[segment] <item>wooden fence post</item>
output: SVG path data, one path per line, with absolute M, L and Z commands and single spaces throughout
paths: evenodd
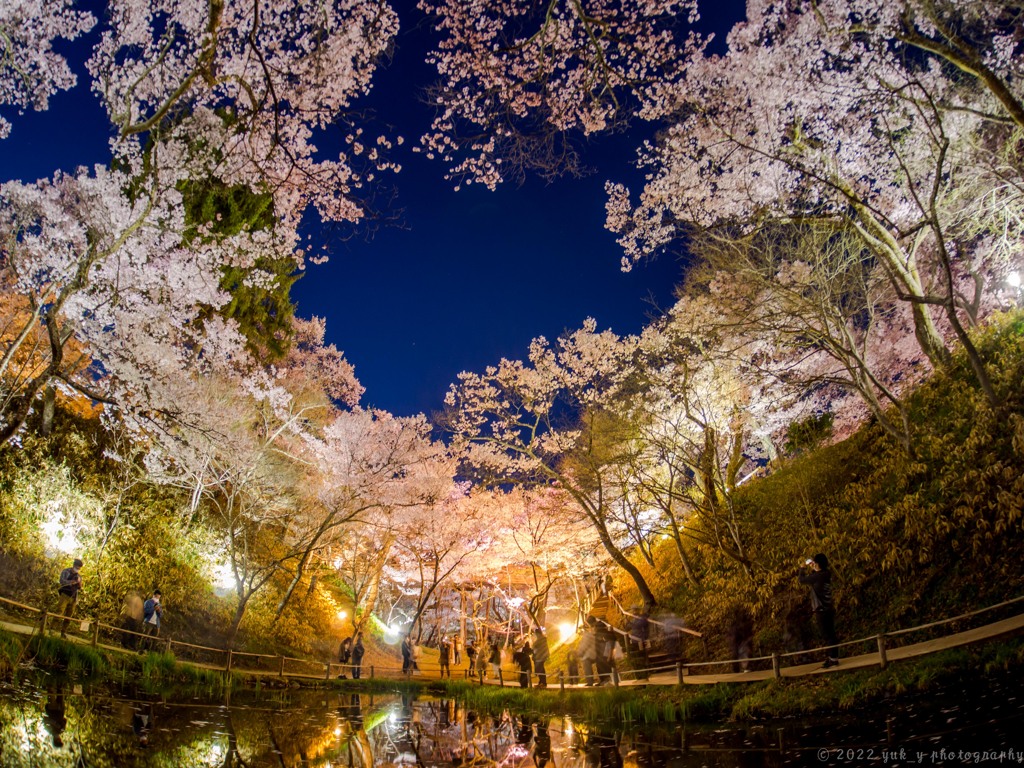
M 285 662 L 285 658 L 283 655 L 279 657 L 279 677 L 283 677 L 284 673 Z
M 48 616 L 48 612 L 44 609 L 41 613 L 40 635 L 45 636 Z
M 499 683 L 500 687 L 504 687 L 503 678 L 503 674 L 500 666 L 499 664 L 498 671 L 498 675 Z
M 780 659 L 778 653 L 772 653 L 772 666 L 773 674 L 774 678 L 779 679 L 781 678 L 781 668 Z
M 681 661 L 677 661 L 676 665 L 677 681 L 678 686 L 684 684 L 683 676 L 684 678 L 684 672 L 683 665 Z
M 166 654 L 171 654 L 171 647 L 172 641 L 169 637 L 166 642 L 165 649 Z
M 330 679 L 331 667 L 332 666 L 331 662 L 327 662 L 326 664 L 326 668 L 325 679 L 328 680 Z
M 233 651 L 229 648 L 227 652 L 227 657 L 225 671 L 230 672 L 232 668 L 233 656 Z
M 93 648 L 98 648 L 99 632 L 99 622 L 95 621 L 93 625 L 93 631 L 91 640 L 91 644 Z
M 884 633 L 876 636 L 877 646 L 878 648 L 880 668 L 884 670 L 887 666 L 886 637 Z
M 374 666 L 375 665 L 370 665 L 370 677 L 371 679 L 375 677 Z
M 559 670 L 558 674 L 560 690 L 564 692 L 565 688 L 565 684 L 563 671 Z

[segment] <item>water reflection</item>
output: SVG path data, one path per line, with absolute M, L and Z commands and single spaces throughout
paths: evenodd
M 202 768 L 385 768 L 403 766 L 430 768 L 683 768 L 694 766 L 902 765 L 945 764 L 930 755 L 940 749 L 1018 750 L 1024 719 L 1015 684 L 989 690 L 972 701 L 924 697 L 906 710 L 853 717 L 746 726 L 673 727 L 629 730 L 507 712 L 496 715 L 468 711 L 454 699 L 416 701 L 399 695 L 377 696 L 310 691 L 237 691 L 221 699 L 148 694 L 131 688 L 71 688 L 54 680 L 38 685 L 26 682 L 0 687 L 0 766 L 119 768 L 142 766 Z

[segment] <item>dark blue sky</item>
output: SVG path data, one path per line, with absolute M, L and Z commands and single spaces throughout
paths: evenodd
M 478 371 L 504 357 L 522 358 L 535 335 L 552 338 L 594 316 L 600 326 L 621 333 L 638 333 L 657 307 L 669 307 L 682 266 L 665 257 L 623 274 L 619 268 L 621 253 L 613 235 L 604 229 L 605 179 L 627 182 L 636 192 L 641 180 L 632 166 L 633 150 L 647 134 L 620 135 L 592 143 L 585 158 L 597 171 L 584 179 L 565 178 L 549 184 L 533 176 L 521 186 L 506 184 L 493 193 L 474 185 L 457 192 L 443 179 L 444 167 L 410 151 L 432 115 L 421 103 L 422 89 L 430 83 L 431 71 L 421 63 L 429 35 L 412 3 L 397 2 L 402 24 L 392 65 L 378 75 L 369 107 L 407 141 L 396 158 L 404 168 L 395 178 L 397 223 L 383 226 L 370 237 L 341 237 L 349 231 L 311 229 L 332 255 L 327 265 L 311 266 L 293 290 L 300 314 L 327 317 L 328 340 L 344 351 L 367 391 L 362 402 L 403 416 L 440 409 L 445 391 L 461 370 Z M 33 179 L 108 159 L 106 118 L 83 80 L 74 91 L 54 97 L 49 112 L 15 117 L 12 137 L 0 143 L 0 179 Z M 742 3 L 731 0 L 706 20 L 708 28 L 724 31 L 742 14 Z

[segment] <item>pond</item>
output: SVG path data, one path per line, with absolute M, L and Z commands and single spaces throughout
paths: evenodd
M 0 684 L 0 766 L 119 768 L 154 766 L 209 768 L 426 766 L 528 768 L 688 768 L 692 766 L 915 765 L 1011 764 L 1024 761 L 1024 705 L 1016 684 L 990 686 L 966 696 L 951 691 L 919 697 L 903 704 L 852 716 L 741 725 L 677 724 L 653 727 L 594 724 L 520 713 L 484 714 L 466 710 L 457 701 L 296 689 L 207 693 L 148 693 L 136 687 L 74 683 L 52 677 Z

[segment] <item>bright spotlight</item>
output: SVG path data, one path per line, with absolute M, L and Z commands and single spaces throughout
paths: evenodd
M 344 621 L 348 616 L 347 612 L 344 610 L 339 610 L 337 614 L 337 618 L 342 621 Z
M 559 625 L 559 631 L 563 642 L 566 641 L 576 634 L 576 626 L 572 623 L 567 622 Z

